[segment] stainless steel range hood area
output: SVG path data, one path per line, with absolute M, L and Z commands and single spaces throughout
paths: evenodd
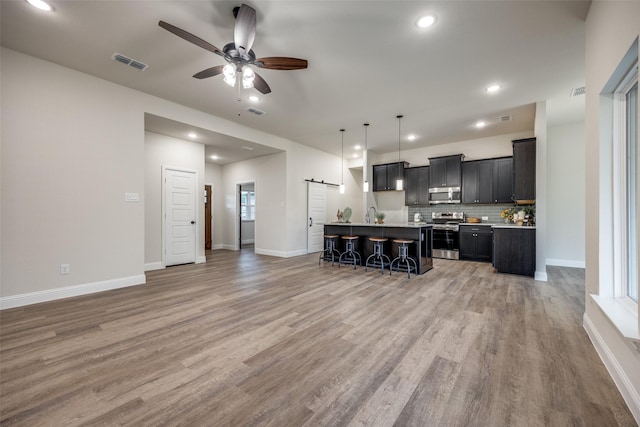
M 436 187 L 434 188 L 429 188 L 429 204 L 461 204 L 461 187 Z
M 464 154 L 457 154 L 441 157 L 429 158 L 429 204 L 461 204 L 461 186 L 462 182 L 461 175 L 461 167 Z

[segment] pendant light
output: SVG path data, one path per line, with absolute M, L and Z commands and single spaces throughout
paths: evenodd
M 340 194 L 344 194 L 345 192 L 344 177 L 344 135 L 345 129 L 340 129 L 342 142 L 341 143 L 341 178 L 342 176 L 341 183 L 339 189 Z
M 401 119 L 404 115 L 399 115 L 397 116 L 398 122 L 398 160 L 399 164 L 401 162 L 400 157 L 400 151 L 401 129 Z M 403 180 L 401 176 L 400 178 L 396 180 L 396 190 L 398 191 L 402 191 L 403 189 Z
M 367 144 L 368 138 L 367 132 L 369 124 L 370 123 L 364 123 L 365 131 L 365 148 L 364 152 L 367 153 L 367 157 L 368 159 L 368 152 L 367 152 L 368 142 Z M 367 193 L 369 190 L 369 183 L 367 179 L 365 179 L 363 185 L 363 192 Z M 362 166 L 368 171 L 366 163 Z M 364 155 L 363 158 L 364 160 Z M 367 175 L 368 177 L 368 172 Z

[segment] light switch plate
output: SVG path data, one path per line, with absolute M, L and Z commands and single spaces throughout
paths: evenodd
M 488 216 L 482 216 L 481 220 L 482 219 L 484 221 L 488 221 Z
M 125 201 L 128 202 L 138 202 L 139 200 L 139 193 L 125 193 Z

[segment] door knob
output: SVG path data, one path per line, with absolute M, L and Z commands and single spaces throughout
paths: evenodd
M 195 220 L 193 220 L 190 222 L 192 225 L 196 223 Z

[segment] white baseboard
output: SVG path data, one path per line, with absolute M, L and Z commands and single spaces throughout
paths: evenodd
M 287 252 L 287 257 L 293 257 L 298 256 L 307 255 L 307 249 L 301 249 L 299 250 Z
M 237 249 L 235 247 L 234 245 L 224 244 L 220 244 L 222 245 L 216 245 L 216 247 L 217 249 L 232 250 L 232 251 Z
M 202 255 L 204 256 L 200 256 L 196 257 L 196 259 L 195 264 L 206 263 L 206 256 Z
M 167 267 L 160 261 L 158 262 L 146 263 L 144 267 L 144 271 L 152 271 L 157 270 L 164 269 Z
M 546 271 L 541 271 L 543 272 L 537 271 L 536 271 L 534 276 L 534 280 L 539 281 L 547 282 L 548 280 L 548 276 Z
M 221 244 L 215 244 L 217 245 L 213 245 L 212 250 L 216 250 L 225 249 L 225 245 Z
M 553 259 L 549 259 L 549 257 L 546 261 L 546 265 L 557 266 L 569 267 L 576 268 L 586 268 L 586 265 L 584 260 L 580 261 L 581 260 L 575 260 Z
M 254 251 L 257 254 L 272 256 L 277 257 L 286 258 L 298 256 L 307 254 L 307 249 L 285 252 L 287 251 L 277 251 L 265 249 L 255 248 Z
M 248 244 L 255 243 L 255 239 L 248 239 L 244 240 L 241 240 L 241 244 Z
M 146 283 L 146 276 L 144 274 L 132 276 L 71 286 L 5 297 L 0 297 L 0 310 L 24 306 L 44 302 L 99 292 L 137 285 L 141 285 Z
M 587 314 L 586 312 L 583 317 L 583 326 L 601 359 L 604 364 L 638 424 L 640 424 L 640 396 L 639 391 L 635 389 L 631 381 L 604 340 Z

